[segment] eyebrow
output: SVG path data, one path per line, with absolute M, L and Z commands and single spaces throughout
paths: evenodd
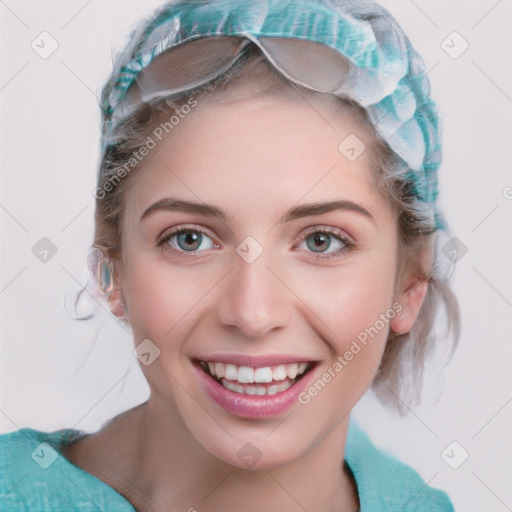
M 370 211 L 359 204 L 349 200 L 332 200 L 334 201 L 312 203 L 295 206 L 285 213 L 277 223 L 285 223 L 305 217 L 319 215 L 333 211 L 339 210 L 356 212 L 369 219 L 375 224 L 375 220 Z M 213 205 L 169 197 L 166 197 L 156 202 L 147 208 L 141 216 L 141 221 L 149 217 L 154 213 L 158 211 L 179 211 L 187 213 L 193 213 L 208 217 L 213 217 L 225 221 L 232 216 L 223 209 Z

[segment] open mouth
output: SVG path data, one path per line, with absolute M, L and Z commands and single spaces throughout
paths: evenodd
M 210 377 L 227 389 L 237 393 L 251 395 L 273 395 L 288 390 L 308 373 L 314 366 L 315 362 L 301 362 L 282 364 L 271 366 L 257 367 L 239 366 L 228 363 L 197 360 L 194 362 Z

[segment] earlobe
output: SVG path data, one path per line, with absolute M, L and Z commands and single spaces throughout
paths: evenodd
M 121 319 L 127 319 L 127 310 L 126 305 L 123 294 L 121 289 L 115 289 L 111 294 L 108 299 L 109 304 L 111 312 L 117 317 Z
M 97 280 L 100 290 L 104 293 L 107 298 L 111 312 L 117 317 L 121 319 L 127 319 L 127 309 L 125 300 L 120 285 L 120 280 L 119 273 L 114 270 L 115 267 L 112 261 L 108 257 L 103 257 L 98 261 L 97 268 Z
M 405 333 L 411 330 L 417 318 L 428 289 L 428 281 L 416 279 L 411 283 L 410 283 L 400 295 L 398 300 L 402 307 L 400 313 L 393 318 L 390 323 L 391 329 L 396 333 Z

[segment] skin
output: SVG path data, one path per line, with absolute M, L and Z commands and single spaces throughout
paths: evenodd
M 354 111 L 346 109 L 336 115 L 326 104 L 274 96 L 229 98 L 221 103 L 202 103 L 152 152 L 126 189 L 122 257 L 116 269 L 118 290 L 110 299 L 112 312 L 130 321 L 136 345 L 149 338 L 161 352 L 150 366 L 140 365 L 152 391 L 148 402 L 114 419 L 100 431 L 78 442 L 68 456 L 123 494 L 140 510 L 197 509 L 201 511 L 270 510 L 356 510 L 359 505 L 355 483 L 343 462 L 350 411 L 371 385 L 390 332 L 406 332 L 413 326 L 426 292 L 426 283 L 410 275 L 401 284 L 395 297 L 398 233 L 397 216 L 369 183 L 369 150 L 351 163 L 337 148 L 347 135 L 355 134 L 369 145 L 368 135 Z M 293 354 L 316 362 L 314 383 L 365 328 L 372 325 L 398 300 L 403 308 L 307 406 L 297 402 L 283 415 L 265 419 L 242 419 L 223 410 L 200 388 L 191 359 L 201 353 Z M 348 235 L 355 245 L 337 258 L 321 258 L 307 245 L 306 237 L 320 227 L 337 228 L 342 235 Z M 214 204 L 228 213 L 225 220 L 193 213 L 159 210 L 141 221 L 142 212 L 157 201 L 169 197 Z M 353 201 L 371 213 L 373 220 L 356 211 L 338 210 L 279 223 L 286 211 L 299 205 L 342 199 Z M 195 255 L 182 255 L 176 240 L 158 248 L 157 242 L 175 226 L 201 229 L 209 236 Z M 245 262 L 234 249 L 249 235 L 263 247 L 263 253 L 252 263 Z M 256 465 L 248 469 L 236 454 L 249 441 L 263 454 Z M 345 246 L 332 234 L 327 254 Z

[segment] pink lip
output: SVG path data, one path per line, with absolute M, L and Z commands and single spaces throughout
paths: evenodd
M 226 411 L 236 416 L 244 418 L 266 418 L 280 415 L 287 411 L 296 401 L 301 392 L 307 387 L 312 378 L 313 370 L 308 371 L 304 376 L 287 390 L 271 395 L 251 395 L 243 393 L 238 393 L 227 389 L 203 371 L 198 364 L 194 364 L 201 386 L 212 399 Z
M 210 354 L 204 354 L 193 357 L 192 359 L 198 359 L 207 362 L 221 362 L 231 364 L 238 366 L 258 367 L 271 366 L 275 366 L 281 364 L 306 362 L 310 362 L 314 361 L 314 358 L 303 358 L 292 355 L 287 355 L 283 354 L 277 355 L 258 355 L 218 353 L 214 353 Z

